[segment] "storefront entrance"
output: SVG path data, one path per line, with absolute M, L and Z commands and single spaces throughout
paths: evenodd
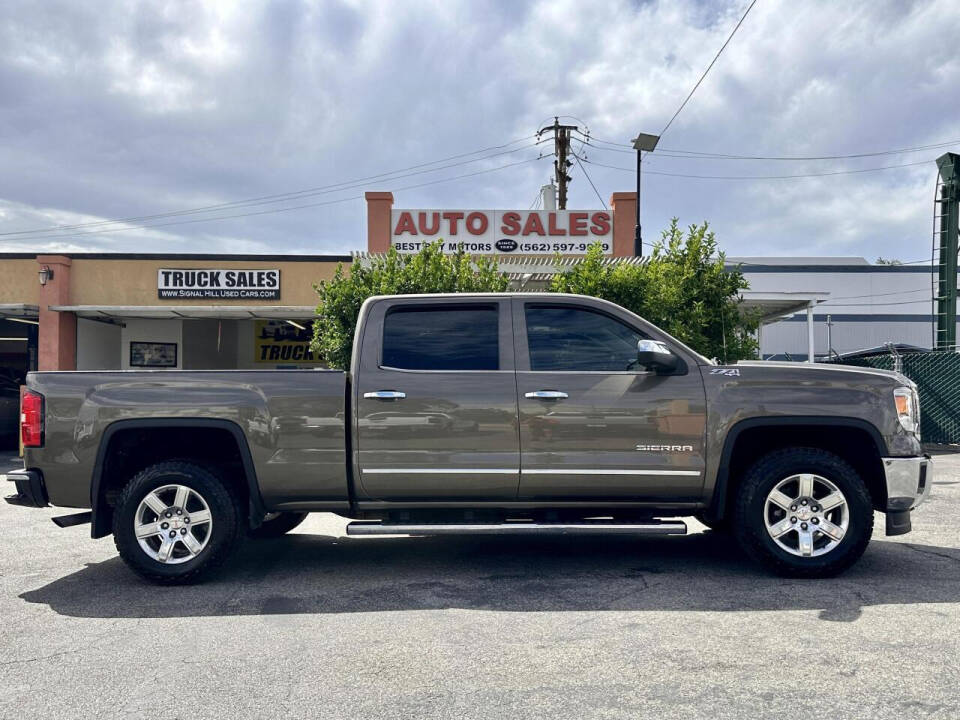
M 297 308 L 202 308 L 181 306 L 177 308 L 71 308 L 77 315 L 77 370 L 174 369 L 297 369 L 323 367 L 323 363 L 311 352 L 312 322 L 310 310 Z

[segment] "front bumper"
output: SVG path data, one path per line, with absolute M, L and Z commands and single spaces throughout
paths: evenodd
M 883 458 L 883 462 L 887 492 L 886 519 L 886 536 L 907 534 L 912 528 L 910 512 L 929 497 L 933 479 L 933 463 L 930 456 L 926 456 L 894 458 Z
M 39 471 L 22 469 L 6 473 L 6 480 L 15 483 L 16 494 L 5 496 L 5 501 L 10 504 L 28 507 L 46 507 L 48 503 L 48 498 L 42 475 Z
M 924 456 L 900 458 L 883 458 L 887 492 L 887 511 L 900 511 L 911 510 L 928 498 L 933 478 L 933 462 L 929 455 Z

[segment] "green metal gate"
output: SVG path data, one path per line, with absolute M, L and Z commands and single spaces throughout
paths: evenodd
M 844 360 L 842 364 L 890 370 L 897 369 L 917 384 L 921 410 L 921 436 L 924 443 L 949 444 L 960 443 L 960 353 L 947 351 L 936 351 L 927 353 L 912 353 L 898 356 L 888 353 Z

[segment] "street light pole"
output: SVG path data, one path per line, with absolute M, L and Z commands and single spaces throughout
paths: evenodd
M 642 152 L 637 149 L 636 158 L 636 210 L 635 233 L 635 250 L 634 255 L 639 257 L 643 255 L 641 224 L 640 200 L 641 196 L 641 172 Z
M 652 152 L 655 148 L 659 140 L 659 136 L 641 133 L 632 141 L 637 153 L 636 178 L 636 212 L 635 235 L 635 256 L 643 256 L 640 207 L 642 152 Z

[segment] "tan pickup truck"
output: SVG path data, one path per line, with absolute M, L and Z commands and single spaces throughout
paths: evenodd
M 549 294 L 494 294 L 370 297 L 360 311 L 350 371 L 155 371 L 30 373 L 21 416 L 26 468 L 7 475 L 17 490 L 6 501 L 25 506 L 59 505 L 88 511 L 54 518 L 61 527 L 91 522 L 94 539 L 111 535 L 128 566 L 156 582 L 193 581 L 224 560 L 243 538 L 281 535 L 298 525 L 309 512 L 332 512 L 351 518 L 347 534 L 592 533 L 685 534 L 684 517 L 695 516 L 717 532 L 732 532 L 746 552 L 778 573 L 811 578 L 836 574 L 857 561 L 871 538 L 875 510 L 886 513 L 886 534 L 909 532 L 911 510 L 929 494 L 933 465 L 921 451 L 916 387 L 900 374 L 877 370 L 793 363 L 747 362 L 721 367 L 627 310 L 594 298 Z

